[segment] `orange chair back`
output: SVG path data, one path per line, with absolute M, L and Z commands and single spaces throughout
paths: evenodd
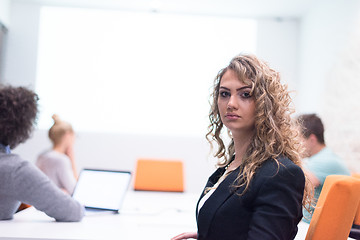
M 338 240 L 347 239 L 354 220 L 356 210 L 359 204 L 360 196 L 360 181 L 356 178 L 349 176 L 331 175 L 326 178 L 322 191 L 320 195 L 306 236 L 306 240 Z
M 356 211 L 356 214 L 354 220 L 354 224 L 360 226 L 360 202 Z M 359 190 L 360 192 L 360 189 Z
M 357 209 L 354 221 L 354 224 L 360 226 L 360 202 L 359 205 Z M 360 173 L 353 173 L 352 176 L 359 179 L 360 181 Z M 359 192 L 360 190 L 360 189 L 358 190 Z
M 134 188 L 135 190 L 154 191 L 161 191 L 180 192 L 184 192 L 184 177 L 183 162 L 181 161 L 160 160 L 144 159 L 138 159 L 136 166 Z
M 356 178 L 360 178 L 360 173 L 352 173 L 352 176 Z

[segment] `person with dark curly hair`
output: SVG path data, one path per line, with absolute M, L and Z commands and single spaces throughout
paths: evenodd
M 302 150 L 298 127 L 291 119 L 292 110 L 291 105 L 291 99 L 285 85 L 281 84 L 279 73 L 272 69 L 263 61 L 252 55 L 238 55 L 232 59 L 229 65 L 220 71 L 215 80 L 209 117 L 210 123 L 206 137 L 210 143 L 215 142 L 218 148 L 214 156 L 218 158 L 218 169 L 210 176 L 197 204 L 196 212 L 197 232 L 182 233 L 172 239 L 179 240 L 192 238 L 201 240 L 266 239 L 290 240 L 295 238 L 298 230 L 297 226 L 302 217 L 302 206 L 309 202 L 311 189 L 307 183 L 301 164 L 300 154 Z M 226 148 L 222 135 L 226 133 L 230 136 L 230 143 Z
M 20 156 L 11 153 L 11 150 L 28 139 L 34 128 L 36 123 L 38 108 L 38 96 L 32 91 L 26 88 L 22 87 L 0 86 L 0 220 L 5 220 L 12 219 L 21 202 L 33 206 L 37 209 L 44 212 L 49 216 L 54 218 L 58 221 L 64 221 L 68 222 L 75 221 L 80 221 L 84 215 L 84 207 L 70 196 L 62 191 L 45 175 L 33 164 L 24 160 Z

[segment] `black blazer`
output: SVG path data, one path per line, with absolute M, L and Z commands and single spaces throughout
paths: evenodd
M 213 193 L 198 212 L 198 202 L 196 212 L 199 240 L 227 240 L 250 239 L 259 240 L 280 239 L 285 240 L 294 239 L 297 232 L 297 225 L 302 217 L 302 201 L 305 182 L 303 170 L 287 158 L 281 158 L 279 168 L 274 160 L 270 159 L 265 162 L 257 171 L 250 183 L 249 188 L 244 195 L 240 196 L 236 193 L 241 193 L 244 188 L 234 189 L 232 186 L 239 172 L 239 168 L 229 174 Z M 224 168 L 218 168 L 210 177 L 205 187 L 210 187 L 214 185 L 225 170 Z M 200 199 L 205 195 L 203 191 Z

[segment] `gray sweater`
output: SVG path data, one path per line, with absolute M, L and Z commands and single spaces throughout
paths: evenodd
M 84 207 L 79 203 L 63 192 L 45 175 L 35 166 L 29 162 L 22 159 L 17 154 L 6 154 L 0 148 L 0 220 L 12 219 L 14 214 L 19 206 L 21 202 L 34 206 L 37 209 L 44 212 L 49 216 L 54 218 L 58 221 L 70 222 L 73 221 L 80 221 L 84 215 Z

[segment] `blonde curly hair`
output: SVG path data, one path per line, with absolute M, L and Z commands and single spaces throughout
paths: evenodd
M 230 64 L 219 72 L 214 82 L 214 89 L 212 96 L 211 110 L 209 115 L 210 123 L 206 137 L 212 146 L 213 141 L 217 143 L 218 148 L 214 156 L 218 158 L 218 167 L 224 167 L 228 165 L 235 153 L 234 142 L 229 131 L 228 131 L 231 141 L 227 149 L 221 136 L 223 128 L 223 124 L 220 117 L 218 106 L 218 102 L 220 83 L 221 79 L 227 70 L 233 70 L 237 75 L 240 81 L 251 86 L 251 94 L 255 102 L 255 133 L 253 138 L 247 149 L 240 166 L 241 170 L 233 187 L 246 187 L 242 194 L 248 190 L 250 182 L 257 170 L 263 163 L 269 159 L 273 159 L 279 166 L 280 162 L 277 159 L 281 156 L 285 156 L 297 165 L 301 167 L 301 156 L 303 149 L 300 138 L 300 133 L 298 125 L 291 118 L 291 114 L 295 112 L 291 106 L 292 100 L 287 89 L 286 85 L 281 84 L 279 73 L 272 69 L 264 62 L 252 55 L 238 55 L 231 60 Z M 303 204 L 305 208 L 310 199 L 311 192 L 309 183 L 307 179 L 305 188 Z

